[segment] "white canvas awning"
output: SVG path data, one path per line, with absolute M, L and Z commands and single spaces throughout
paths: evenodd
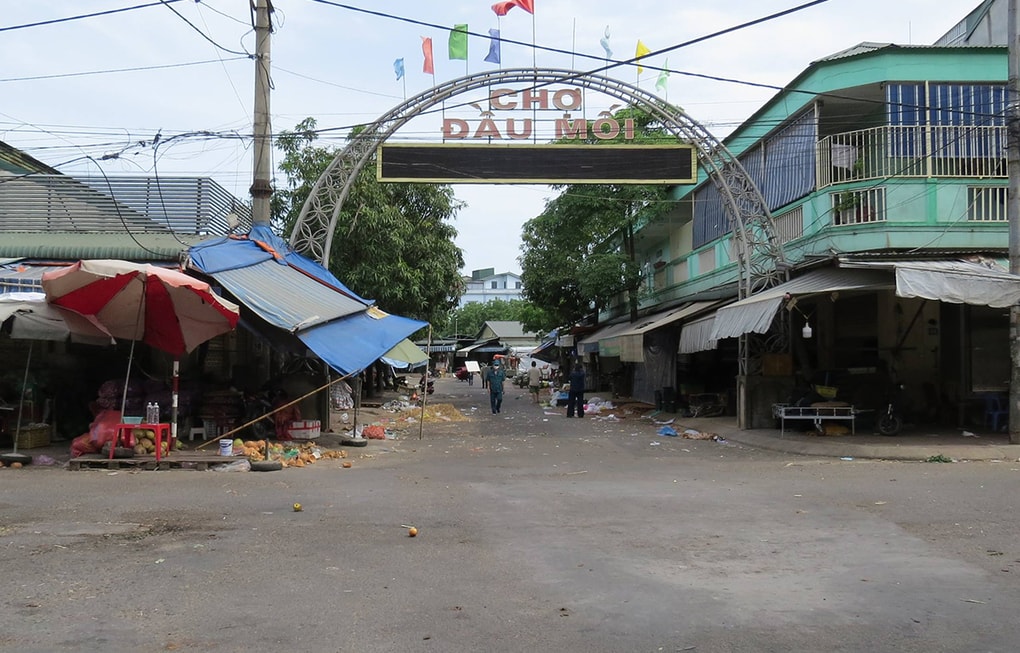
M 703 301 L 686 304 L 671 310 L 650 315 L 631 324 L 631 327 L 618 335 L 621 360 L 631 362 L 644 362 L 643 345 L 644 335 L 649 332 L 669 325 L 707 310 L 720 302 L 714 301 Z
M 678 349 L 678 353 L 687 354 L 712 350 L 717 347 L 717 340 L 712 338 L 712 333 L 716 316 L 715 311 L 711 314 L 697 319 L 684 324 L 681 333 Z
M 897 296 L 955 303 L 962 303 L 1000 308 L 1020 303 L 1020 275 L 1010 274 L 1005 268 L 991 260 L 922 260 L 864 261 L 845 258 L 838 261 L 839 267 L 816 270 L 717 310 L 712 339 L 736 337 L 746 333 L 766 333 L 786 296 L 802 297 L 840 291 L 894 289 Z
M 1020 302 L 1020 276 L 1011 274 L 1002 266 L 991 260 L 930 260 L 879 262 L 846 260 L 840 259 L 839 264 L 842 269 L 883 270 L 895 271 L 895 287 L 897 296 L 919 298 L 952 303 L 962 303 L 999 308 L 1011 306 Z
M 887 273 L 876 270 L 851 270 L 835 268 L 826 268 L 809 272 L 801 276 L 721 308 L 716 312 L 711 339 L 716 340 L 732 337 L 737 337 L 746 333 L 764 333 L 768 331 L 777 312 L 783 304 L 785 296 L 800 297 L 833 292 L 884 288 L 893 288 L 892 280 Z
M 604 356 L 619 356 L 619 344 L 616 339 L 619 335 L 628 330 L 634 325 L 630 322 L 626 321 L 606 326 L 587 336 L 578 342 L 577 350 L 579 354 L 597 352 Z

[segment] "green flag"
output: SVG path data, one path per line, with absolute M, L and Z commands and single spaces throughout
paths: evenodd
M 668 58 L 666 59 L 656 82 L 656 89 L 661 93 L 666 92 L 668 84 L 669 70 Z
M 457 24 L 451 31 L 449 37 L 449 59 L 452 60 L 458 59 L 463 60 L 467 60 L 468 56 L 468 24 Z

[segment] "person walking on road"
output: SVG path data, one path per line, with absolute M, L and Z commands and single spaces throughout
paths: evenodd
M 576 413 L 579 418 L 583 418 L 584 414 L 584 394 L 586 382 L 584 370 L 580 363 L 575 363 L 569 375 L 569 386 L 567 408 L 567 412 L 566 417 L 571 418 Z
M 499 360 L 495 360 L 489 369 L 487 382 L 490 395 L 490 402 L 493 415 L 501 412 L 501 408 L 503 396 L 503 386 L 505 379 L 505 372 L 500 364 Z
M 532 399 L 532 403 L 539 404 L 539 396 L 541 385 L 541 370 L 537 366 L 536 362 L 532 360 L 530 369 L 528 371 L 528 381 L 529 391 Z

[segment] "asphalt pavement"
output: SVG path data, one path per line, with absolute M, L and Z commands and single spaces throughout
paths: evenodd
M 360 415 L 393 436 L 345 449 L 349 457 L 270 473 L 175 470 L 63 470 L 58 466 L 0 470 L 0 544 L 7 572 L 0 580 L 0 651 L 51 653 L 58 651 L 272 651 L 388 653 L 535 652 L 855 653 L 863 651 L 907 653 L 1014 652 L 1020 633 L 1014 614 L 1020 595 L 1020 526 L 1014 518 L 1018 464 L 923 464 L 925 453 L 953 456 L 948 439 L 914 452 L 915 462 L 849 459 L 846 446 L 868 446 L 871 434 L 837 437 L 734 429 L 733 419 L 678 419 L 620 399 L 615 409 L 568 420 L 563 408 L 531 404 L 526 391 L 509 386 L 501 413 L 492 415 L 484 389 L 441 378 L 430 400 L 456 410 L 434 412 L 425 422 L 401 420 L 380 406 Z M 910 433 L 900 439 L 879 441 L 878 459 L 910 446 Z M 705 439 L 660 435 L 665 426 Z M 806 452 L 806 444 L 829 448 L 822 455 Z

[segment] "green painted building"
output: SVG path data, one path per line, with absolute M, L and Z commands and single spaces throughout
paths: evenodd
M 771 261 L 790 281 L 784 291 L 736 302 L 739 273 L 733 232 L 719 186 L 703 175 L 698 185 L 675 188 L 676 207 L 666 218 L 642 225 L 636 237 L 638 260 L 644 264 L 646 286 L 639 300 L 641 321 L 606 334 L 622 346 L 617 359 L 597 356 L 597 332 L 578 350 L 607 373 L 628 372 L 631 395 L 648 401 L 664 391 L 689 399 L 703 393 L 716 395 L 747 428 L 772 426 L 772 405 L 805 398 L 813 386 L 840 387 L 837 399 L 867 410 L 883 404 L 886 388 L 903 382 L 919 421 L 981 426 L 985 395 L 1004 391 L 1010 376 L 1006 308 L 1020 290 L 1020 279 L 1005 273 L 1008 248 L 1006 143 L 1007 49 L 1003 46 L 909 46 L 865 42 L 814 62 L 724 140 L 763 196 L 783 259 Z M 621 321 L 629 308 L 626 297 L 601 316 L 603 322 Z

